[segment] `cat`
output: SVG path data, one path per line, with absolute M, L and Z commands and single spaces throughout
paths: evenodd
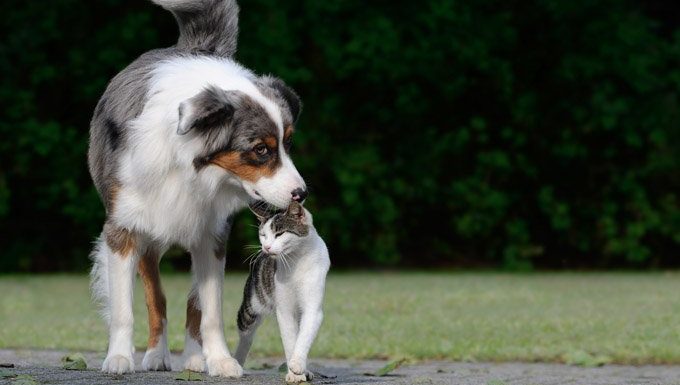
M 314 374 L 307 370 L 307 356 L 323 318 L 322 305 L 324 294 L 326 276 L 330 266 L 329 254 L 326 245 L 314 228 L 311 215 L 299 202 L 292 202 L 285 211 L 271 213 L 258 204 L 251 204 L 251 209 L 259 220 L 259 237 L 262 248 L 253 262 L 244 290 L 243 301 L 238 313 L 237 323 L 240 337 L 235 357 L 242 366 L 252 344 L 255 333 L 264 316 L 275 311 L 281 335 L 288 368 L 286 382 L 296 383 L 311 380 Z

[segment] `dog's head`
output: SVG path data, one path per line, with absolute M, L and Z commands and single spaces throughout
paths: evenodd
M 215 87 L 208 87 L 198 94 L 180 104 L 177 134 L 202 142 L 201 151 L 194 159 L 194 166 L 197 172 L 208 166 L 216 166 L 224 169 L 229 177 L 236 178 L 253 199 L 263 200 L 276 207 L 285 208 L 292 201 L 302 202 L 307 196 L 306 185 L 290 158 L 289 154 L 295 122 L 301 110 L 301 103 L 299 97 L 279 79 L 268 77 L 261 77 L 254 83 L 259 92 L 255 94 L 234 90 L 225 90 Z

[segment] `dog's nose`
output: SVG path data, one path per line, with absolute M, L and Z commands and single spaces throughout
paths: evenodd
M 296 188 L 298 189 L 293 190 L 291 194 L 292 196 L 292 200 L 301 203 L 305 200 L 308 195 L 307 191 L 301 188 Z

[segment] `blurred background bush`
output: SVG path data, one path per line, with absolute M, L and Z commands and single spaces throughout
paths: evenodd
M 258 72 L 279 75 L 297 90 L 306 102 L 293 150 L 296 163 L 311 187 L 310 205 L 318 228 L 328 243 L 336 266 L 547 268 L 647 268 L 680 266 L 680 167 L 680 3 L 672 1 L 574 0 L 535 0 L 488 1 L 436 0 L 410 1 L 306 0 L 302 1 L 242 0 L 240 46 L 236 59 Z M 136 0 L 74 0 L 20 1 L 6 1 L 0 21 L 0 239 L 0 271 L 85 270 L 92 241 L 102 228 L 103 208 L 88 176 L 85 157 L 90 116 L 109 79 L 145 50 L 174 44 L 177 33 L 172 16 L 149 2 Z M 231 260 L 241 261 L 244 243 L 257 242 L 250 216 L 243 214 L 231 238 Z M 185 268 L 189 260 L 180 257 L 179 268 Z

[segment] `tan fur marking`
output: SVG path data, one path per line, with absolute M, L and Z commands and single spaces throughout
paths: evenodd
M 129 256 L 136 248 L 136 239 L 134 234 L 127 229 L 108 224 L 105 224 L 104 231 L 107 244 L 112 251 L 119 254 L 123 257 Z
M 195 340 L 200 344 L 202 344 L 202 340 L 200 332 L 200 326 L 202 313 L 200 309 L 196 305 L 198 298 L 191 296 L 187 300 L 186 322 L 185 327 L 191 337 Z
M 275 150 L 278 146 L 278 142 L 275 136 L 268 136 L 264 138 L 264 142 L 270 149 Z
M 212 163 L 231 172 L 240 178 L 247 181 L 255 182 L 262 177 L 269 177 L 275 173 L 275 169 L 271 167 L 274 165 L 268 163 L 260 166 L 254 166 L 247 163 L 243 160 L 241 152 L 231 151 L 233 152 L 226 152 L 217 156 L 211 160 Z
M 284 131 L 284 140 L 288 139 L 293 133 L 294 131 L 294 127 L 291 125 L 290 125 L 286 127 Z
M 152 348 L 156 346 L 163 332 L 164 325 L 163 322 L 166 318 L 166 298 L 163 292 L 160 281 L 159 266 L 159 254 L 154 250 L 149 250 L 140 258 L 138 269 L 140 277 L 144 287 L 145 296 L 148 313 L 149 336 L 148 341 L 148 348 Z

